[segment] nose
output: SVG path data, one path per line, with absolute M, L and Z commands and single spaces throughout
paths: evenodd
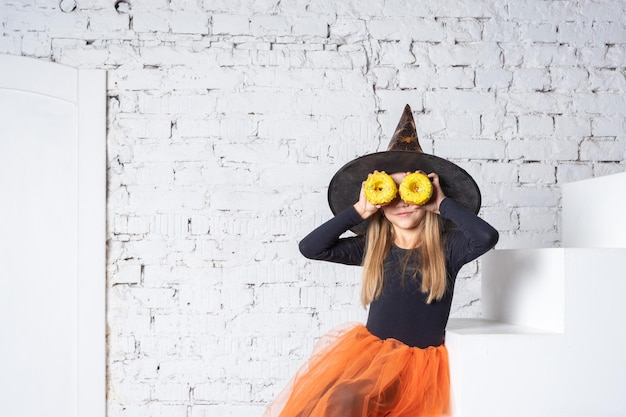
M 398 207 L 402 207 L 403 208 L 408 206 L 408 202 L 407 204 L 399 195 L 390 203 Z

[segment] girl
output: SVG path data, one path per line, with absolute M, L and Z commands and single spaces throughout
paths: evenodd
M 338 212 L 336 216 L 313 231 L 300 242 L 300 250 L 306 258 L 363 266 L 362 303 L 370 306 L 366 325 L 352 325 L 327 334 L 318 342 L 312 356 L 290 384 L 266 411 L 265 416 L 296 417 L 402 417 L 441 416 L 449 411 L 449 377 L 447 353 L 444 343 L 444 333 L 450 311 L 455 280 L 460 267 L 491 249 L 498 241 L 498 232 L 453 198 L 445 196 L 438 173 L 432 172 L 427 176 L 432 180 L 433 194 L 427 205 L 418 206 L 406 203 L 398 197 L 385 206 L 374 206 L 368 202 L 363 191 L 363 181 L 357 189 L 359 196 L 356 202 Z M 450 184 L 447 188 L 462 200 L 468 201 L 463 195 L 475 191 Z M 358 231 L 365 223 L 368 227 L 364 236 L 340 237 L 348 230 Z M 388 166 L 375 156 L 359 162 L 365 165 Z M 391 146 L 380 158 L 398 161 Z M 332 197 L 337 187 L 331 182 L 329 193 L 332 208 L 339 198 Z M 408 172 L 399 171 L 391 175 L 398 185 Z M 421 155 L 412 164 L 424 162 L 420 151 L 402 151 Z M 449 163 L 439 166 L 451 177 Z M 345 167 L 337 174 L 344 173 L 353 168 Z M 468 200 L 476 201 L 475 195 Z

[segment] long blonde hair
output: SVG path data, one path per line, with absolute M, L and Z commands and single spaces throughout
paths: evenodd
M 420 271 L 422 276 L 421 291 L 428 294 L 427 303 L 441 299 L 445 293 L 447 285 L 445 261 L 445 256 L 443 246 L 442 228 L 440 217 L 434 213 L 428 212 L 419 226 L 421 238 L 421 265 L 415 270 L 414 279 Z M 383 286 L 383 261 L 390 250 L 393 240 L 392 224 L 378 211 L 371 219 L 367 230 L 365 256 L 363 264 L 363 276 L 361 294 L 362 303 L 365 307 L 381 295 Z M 407 256 L 411 256 L 412 249 Z

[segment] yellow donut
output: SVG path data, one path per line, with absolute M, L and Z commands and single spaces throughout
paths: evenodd
M 429 178 L 424 173 L 415 172 L 405 176 L 400 185 L 399 190 L 401 198 L 406 202 L 411 204 L 422 205 L 428 202 L 432 195 L 433 189 Z
M 389 175 L 384 172 L 375 172 L 369 176 L 365 183 L 364 188 L 365 196 L 370 203 L 374 205 L 382 205 L 387 204 L 393 200 L 397 193 L 397 187 L 395 182 Z

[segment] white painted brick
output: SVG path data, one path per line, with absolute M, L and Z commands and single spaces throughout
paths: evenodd
M 0 38 L 0 52 L 12 55 L 21 55 L 21 38 L 4 36 Z M 4 24 L 2 20 L 0 20 L 0 24 Z
M 55 61 L 62 64 L 79 68 L 93 68 L 101 65 L 108 57 L 108 52 L 104 49 L 95 49 L 89 46 L 73 45 L 75 46 L 63 46 L 57 41 L 53 40 L 52 45 L 52 55 Z
M 524 51 L 524 66 L 531 68 L 551 66 L 564 67 L 573 67 L 579 64 L 578 52 L 576 48 L 564 45 L 550 44 L 539 44 L 531 48 Z
M 150 401 L 152 392 L 152 384 L 141 381 L 134 381 L 129 378 L 120 381 L 113 391 L 108 395 L 123 403 L 132 403 L 137 402 L 142 403 Z
M 89 33 L 95 33 L 98 37 L 102 36 L 106 33 L 116 32 L 118 31 L 123 32 L 128 30 L 130 23 L 128 14 L 116 12 L 112 7 L 111 11 L 105 10 L 100 11 L 97 13 L 91 14 L 89 18 Z
M 365 0 L 358 3 L 358 7 L 355 3 L 348 2 L 332 3 L 324 1 L 311 3 L 307 5 L 307 11 L 316 14 L 324 15 L 327 14 L 335 14 L 341 16 L 360 16 L 364 17 L 379 16 L 381 13 L 383 5 L 379 2 L 371 0 Z
M 46 13 L 45 23 L 47 35 L 51 38 L 66 38 L 70 39 L 75 38 L 81 38 L 88 26 L 89 22 L 89 18 L 88 14 L 82 13 L 66 13 L 52 12 L 50 13 Z
M 155 45 L 147 44 L 142 48 L 141 53 L 142 61 L 145 67 L 159 67 L 171 65 L 179 65 L 182 63 L 193 63 L 201 58 L 185 48 L 178 48 L 168 45 Z
M 117 128 L 123 133 L 131 137 L 153 139 L 160 139 L 169 138 L 171 135 L 171 127 L 172 123 L 169 118 L 161 117 L 153 117 L 123 116 L 116 119 Z
M 521 135 L 526 136 L 544 136 L 553 134 L 554 130 L 554 121 L 552 117 L 543 115 L 531 115 L 527 116 L 520 116 L 518 119 L 518 130 Z
M 375 81 L 377 87 L 383 89 L 389 89 L 393 87 L 395 81 L 396 75 L 399 72 L 393 68 L 377 68 L 372 71 L 374 75 Z M 414 80 L 418 82 L 426 80 L 420 80 Z M 413 82 L 408 80 L 402 82 Z M 407 77 L 410 78 L 410 75 Z
M 211 33 L 215 35 L 251 35 L 250 24 L 250 17 L 246 15 L 215 14 L 214 14 L 212 17 L 212 28 Z
M 453 113 L 445 116 L 446 130 L 446 138 L 463 138 L 463 139 L 480 135 L 481 129 L 480 117 L 476 114 L 464 113 Z
M 551 21 L 570 20 L 572 15 L 577 15 L 579 11 L 576 4 L 568 2 L 547 2 L 539 0 L 530 0 L 523 3 L 516 3 L 508 7 L 508 16 L 514 20 L 527 21 L 536 21 L 540 20 L 547 21 Z
M 559 160 L 572 161 L 578 159 L 579 147 L 577 141 L 562 139 L 556 140 L 553 138 L 547 138 L 543 140 L 527 139 L 513 139 L 507 143 L 507 155 L 509 159 L 521 159 L 535 161 L 546 161 Z
M 599 1 L 597 2 L 590 2 L 581 4 L 581 7 L 580 11 L 581 15 L 592 21 L 597 21 L 620 22 L 624 18 L 625 11 L 620 8 L 616 8 L 613 2 L 609 1 Z
M 126 360 L 136 358 L 137 353 L 137 349 L 136 338 L 130 334 L 130 336 L 126 335 L 109 334 L 108 338 L 110 346 L 108 350 L 108 354 L 112 361 L 121 360 Z
M 151 316 L 146 312 L 129 312 L 127 308 L 123 308 L 115 307 L 130 301 L 118 295 L 114 289 L 120 286 L 108 291 L 107 295 L 110 306 L 107 311 L 107 325 L 114 329 L 122 329 L 128 334 L 133 334 L 137 335 L 149 333 L 150 329 L 150 324 Z M 141 363 L 131 362 L 135 365 L 144 369 Z
M 501 191 L 502 185 L 497 183 L 484 183 L 484 182 L 480 184 L 482 196 L 482 207 L 493 207 L 502 204 L 501 199 Z M 504 186 L 512 186 L 510 184 Z
M 279 314 L 257 313 L 250 314 L 246 313 L 242 313 L 238 315 L 229 323 L 229 327 L 230 331 L 260 336 L 266 331 L 272 331 L 272 328 L 289 329 L 310 329 L 318 327 L 317 319 L 311 314 L 295 312 L 288 312 Z M 282 299 L 278 295 L 277 300 Z
M 404 19 L 392 18 L 377 18 L 370 21 L 368 27 L 371 35 L 376 39 L 396 41 L 409 39 L 422 42 L 439 42 L 444 40 L 444 31 L 441 22 L 431 19 L 418 19 L 410 18 Z
M 561 114 L 573 111 L 569 108 L 571 105 L 570 100 L 571 94 L 561 94 L 553 92 L 504 92 L 498 93 L 498 100 L 505 100 L 507 104 L 507 111 L 516 114 L 526 114 L 530 113 L 537 114 Z M 528 103 L 532 103 L 532 110 L 528 108 Z
M 592 21 L 565 21 L 563 22 L 559 22 L 558 26 L 557 41 L 561 43 L 569 44 L 577 46 L 588 44 L 593 42 L 593 26 Z
M 556 230 L 558 220 L 556 211 L 554 209 L 538 208 L 531 208 L 520 211 L 520 226 L 522 230 L 530 231 L 541 230 L 551 231 Z
M 554 184 L 556 180 L 556 168 L 554 165 L 539 163 L 530 163 L 526 164 L 519 165 L 519 180 L 521 184 Z
M 117 416 L 124 417 L 144 417 L 147 415 L 151 417 L 187 417 L 187 412 L 188 406 L 179 404 L 170 405 L 159 402 L 147 402 L 149 403 L 131 404 L 125 404 L 117 410 L 106 410 L 109 412 Z
M 604 65 L 608 69 L 612 69 L 616 67 L 620 67 L 623 62 L 626 55 L 626 49 L 622 43 L 618 44 L 608 44 L 606 48 L 605 61 Z
M 580 146 L 580 160 L 607 161 L 623 161 L 626 154 L 626 143 L 623 139 L 617 140 L 613 140 L 609 138 L 605 139 L 601 138 L 589 139 L 583 141 Z
M 468 17 L 477 18 L 488 18 L 494 15 L 502 15 L 506 10 L 505 5 L 499 2 L 490 3 L 482 1 L 475 1 L 475 0 L 459 3 L 453 0 L 446 0 L 439 2 L 433 2 L 431 5 L 434 14 L 438 16 L 446 16 L 459 18 L 463 19 Z M 413 7 L 417 9 L 422 9 L 425 7 L 420 4 L 414 4 Z
M 568 163 L 560 163 L 557 167 L 556 176 L 557 174 L 557 183 L 561 184 L 576 181 L 587 179 L 593 177 L 593 170 L 591 166 L 580 163 Z
M 155 185 L 172 184 L 174 181 L 174 176 L 175 172 L 170 164 L 162 163 L 148 163 L 135 167 L 129 166 L 124 168 L 124 179 L 127 183 L 131 183 L 137 185 Z
M 172 33 L 193 34 L 208 34 L 209 17 L 200 11 L 196 10 L 194 11 L 181 11 L 172 13 L 168 17 L 168 22 Z
M 591 135 L 598 137 L 619 136 L 624 134 L 625 119 L 623 115 L 618 116 L 606 116 L 608 117 L 598 116 L 594 117 L 591 121 Z
M 500 54 L 500 58 L 504 64 L 504 67 L 507 69 L 523 67 L 525 57 L 524 52 L 524 48 L 521 46 L 512 46 L 514 47 L 505 48 L 501 50 Z
M 339 91 L 329 91 L 329 92 L 308 96 L 299 95 L 298 100 L 302 109 L 308 114 L 312 114 L 321 116 L 336 117 L 346 116 L 350 118 L 356 115 L 363 114 L 369 109 L 373 108 L 373 102 L 362 100 L 363 92 L 356 93 Z
M 166 312 L 160 313 L 154 313 L 151 325 L 151 330 L 157 335 L 164 335 L 173 333 L 182 334 L 191 334 L 196 332 L 215 333 L 223 333 L 226 327 L 226 318 L 215 314 L 199 314 L 191 315 Z M 160 373 L 166 376 L 174 376 L 184 374 L 181 370 L 180 365 L 169 363 L 170 369 L 166 370 L 162 363 Z M 196 374 L 191 366 L 187 372 L 190 374 Z
M 465 67 L 451 67 L 447 68 L 443 68 L 438 71 L 437 82 L 438 86 L 443 88 L 460 89 L 469 89 L 475 87 L 475 72 L 473 69 Z
M 286 89 L 290 88 L 295 89 L 319 89 L 328 81 L 323 71 L 306 69 L 291 69 L 279 70 L 272 67 L 267 69 L 259 69 L 255 71 L 250 71 L 250 75 L 253 80 L 252 84 L 257 87 L 268 87 Z
M 593 25 L 593 38 L 597 44 L 618 44 L 626 42 L 626 29 L 621 21 L 596 21 Z M 622 16 L 624 13 L 622 10 Z
M 219 120 L 193 119 L 184 119 L 178 118 L 176 124 L 176 132 L 177 136 L 184 138 L 215 136 L 219 130 L 220 122 Z
M 181 143 L 167 143 L 165 142 L 153 144 L 139 144 L 132 147 L 133 161 L 137 163 L 191 161 L 208 161 L 214 159 L 214 153 L 209 142 L 198 139 L 191 142 Z M 151 127 L 148 120 L 142 120 L 146 123 L 138 127 L 132 126 L 137 132 L 137 137 L 142 138 L 159 139 L 159 136 L 141 133 L 140 129 L 146 127 Z M 157 128 L 165 130 L 167 125 L 167 121 Z M 152 119 L 158 122 L 160 119 Z M 165 135 L 164 131 L 161 135 Z M 159 130 L 153 129 L 157 132 Z
M 472 67 L 480 65 L 489 66 L 500 65 L 500 51 L 496 48 L 488 47 L 484 44 L 476 43 L 472 43 L 452 45 L 441 44 L 431 46 L 430 55 L 431 60 L 439 65 L 454 66 L 470 66 Z
M 291 34 L 291 25 L 289 19 L 284 16 L 261 15 L 251 16 L 250 22 L 251 32 L 254 36 L 262 37 L 268 35 L 273 36 L 283 36 Z
M 169 32 L 169 27 L 168 18 L 165 14 L 154 11 L 135 11 L 134 9 L 132 16 L 133 16 L 132 27 L 134 31 L 139 33 L 144 32 Z
M 483 22 L 483 40 L 489 42 L 518 42 L 519 38 L 519 26 L 518 22 L 504 19 L 488 19 Z
M 3 20 L 4 25 L 3 29 L 9 32 L 19 32 L 21 29 L 26 28 L 30 31 L 45 31 L 46 27 L 46 21 L 48 17 L 48 13 L 43 12 L 41 9 L 32 8 L 30 13 L 28 9 L 23 8 L 21 9 L 10 7 L 12 5 L 3 5 L 2 22 Z
M 168 288 L 147 288 L 124 286 L 120 286 L 118 291 L 125 291 L 124 298 L 141 308 L 154 309 L 167 309 L 175 307 L 177 305 L 176 292 L 174 289 Z
M 551 87 L 556 90 L 561 90 L 569 92 L 573 90 L 585 90 L 589 88 L 588 81 L 589 83 L 589 74 L 587 70 L 580 68 L 565 68 L 553 67 L 549 69 L 551 83 Z
M 196 404 L 191 407 L 191 414 L 184 417 L 212 417 L 216 416 L 225 417 L 248 417 L 252 415 L 261 415 L 264 410 L 264 406 L 246 405 L 200 405 Z
M 599 163 L 594 163 L 593 168 L 593 176 L 595 177 L 599 176 L 603 176 L 615 174 L 623 172 L 626 172 L 626 167 L 623 162 L 617 163 L 611 162 L 613 163 L 609 163 L 597 162 Z
M 163 73 L 157 69 L 120 69 L 120 70 L 107 73 L 107 82 L 109 89 L 118 92 L 123 91 L 125 95 L 129 95 L 130 92 L 134 90 L 142 90 L 159 88 L 158 87 L 162 81 Z
M 122 45 L 116 44 L 114 45 L 109 45 L 107 49 L 109 53 L 109 55 L 105 63 L 108 66 L 112 66 L 116 67 L 118 66 L 125 65 L 128 69 L 133 67 L 138 68 L 142 66 L 137 49 L 129 45 Z
M 478 68 L 476 71 L 476 87 L 481 88 L 485 88 L 506 89 L 510 87 L 513 79 L 513 72 L 504 69 L 496 68 Z
M 174 95 L 168 94 L 163 96 L 151 94 L 138 94 L 137 110 L 143 114 L 172 115 L 183 115 L 191 117 L 198 116 L 207 116 L 214 113 L 217 104 L 217 97 L 204 94 L 190 95 Z
M 167 245 L 167 242 L 155 240 L 141 240 L 137 241 L 131 241 L 125 242 L 125 246 L 126 254 L 129 254 L 141 257 L 142 261 L 149 264 L 158 264 L 169 253 Z
M 400 89 L 411 89 L 426 90 L 435 77 L 436 71 L 434 67 L 426 66 L 420 66 L 418 67 L 409 67 L 411 68 L 397 70 L 393 69 L 382 69 L 377 72 L 377 74 L 382 74 L 385 80 L 381 84 L 380 80 L 376 83 L 382 88 L 388 88 L 392 87 L 393 79 L 397 72 L 397 84 Z M 384 71 L 391 71 L 385 75 Z
M 577 137 L 581 137 L 590 136 L 592 131 L 591 128 L 591 122 L 589 118 L 572 115 L 558 115 L 554 117 L 555 127 L 555 135 L 559 137 L 566 137 L 570 136 Z
M 117 270 L 110 275 L 111 277 L 110 282 L 113 284 L 138 284 L 141 282 L 142 270 L 142 265 L 136 261 L 121 261 L 117 263 Z
M 579 53 L 578 51 L 580 65 L 587 68 L 606 68 L 610 66 L 607 60 L 608 47 L 606 45 L 598 46 L 594 44 L 583 48 L 579 48 Z
M 47 35 L 40 32 L 30 32 L 23 34 L 21 42 L 21 54 L 27 56 L 48 58 L 51 53 L 51 42 Z
M 110 363 L 109 368 L 114 372 L 130 380 L 150 382 L 158 377 L 161 364 L 159 360 L 142 355 L 141 349 L 139 352 L 140 356 L 135 361 L 114 361 Z M 137 347 L 140 348 L 141 344 L 138 339 Z M 118 393 L 118 395 L 122 395 L 124 393 Z M 139 336 L 137 338 L 139 339 L 143 336 Z
M 463 317 L 466 309 L 471 309 L 472 305 L 479 302 L 481 290 L 480 289 L 480 279 L 462 278 L 459 272 L 459 277 L 456 281 L 455 286 L 455 294 L 463 294 L 462 296 L 458 297 L 453 301 L 454 317 Z
M 561 193 L 560 189 L 549 187 L 534 187 L 530 186 L 516 187 L 505 186 L 501 191 L 506 198 L 502 198 L 502 201 L 505 201 L 505 206 L 510 207 L 547 207 L 556 206 L 559 201 Z
M 488 138 L 496 138 L 502 140 L 509 140 L 517 134 L 517 118 L 512 115 L 507 115 L 502 111 L 495 111 L 482 114 L 480 118 L 482 131 L 481 132 L 481 136 Z
M 367 39 L 367 33 L 365 20 L 353 18 L 338 17 L 329 27 L 329 37 L 333 42 L 352 43 L 361 42 Z
M 441 90 L 436 93 L 430 91 L 424 92 L 424 106 L 429 109 L 453 111 L 466 111 L 485 112 L 494 110 L 495 106 L 495 97 L 493 93 L 486 93 L 473 91 L 451 90 Z
M 200 384 L 196 384 L 193 389 L 193 395 L 195 400 L 199 402 L 212 403 L 222 403 L 226 401 L 234 403 L 244 401 L 249 397 L 250 390 L 251 388 L 249 384 L 235 383 L 237 382 L 223 380 L 219 380 Z
M 292 19 L 291 24 L 291 32 L 294 36 L 298 36 L 326 38 L 329 32 L 328 28 L 328 24 L 325 20 L 318 17 L 319 18 L 298 18 Z
M 513 231 L 519 229 L 519 214 L 517 210 L 509 208 L 489 208 L 481 210 L 483 218 L 499 231 L 501 232 L 506 231 Z
M 521 36 L 523 41 L 528 40 L 532 42 L 541 43 L 553 43 L 557 41 L 557 26 L 555 23 L 545 22 L 540 23 L 532 23 L 525 25 L 521 28 Z
M 532 68 L 523 68 L 516 70 L 513 74 L 512 89 L 516 90 L 531 91 L 545 91 L 550 89 L 551 83 L 551 79 L 549 73 L 546 69 Z
M 598 68 L 590 73 L 588 82 L 585 87 L 599 93 L 606 92 L 614 93 L 623 91 L 626 86 L 626 82 L 621 72 L 615 68 Z M 625 55 L 620 56 L 622 63 Z
M 260 92 L 234 93 L 223 97 L 217 103 L 217 111 L 224 113 L 261 114 L 268 112 L 267 108 L 271 108 L 276 112 L 285 113 L 297 108 L 296 103 L 296 97 L 295 93 L 288 93 L 281 94 L 277 92 Z
M 436 141 L 434 151 L 435 154 L 449 159 L 502 159 L 505 155 L 506 142 L 495 140 L 465 140 L 441 139 Z
M 499 244 L 501 244 L 505 247 L 510 249 L 547 248 L 560 247 L 561 245 L 559 233 L 554 231 L 533 231 L 527 232 L 519 231 L 509 234 L 504 233 L 500 237 Z
M 442 19 L 444 22 L 447 34 L 448 41 L 455 43 L 458 42 L 478 42 L 482 40 L 483 25 L 481 20 L 477 19 Z
M 367 62 L 365 51 L 348 52 L 336 51 L 306 51 L 306 61 L 311 68 L 353 69 L 356 68 L 364 68 Z
M 504 183 L 516 183 L 518 180 L 518 166 L 510 163 L 504 163 L 494 162 L 490 163 L 482 164 L 480 170 L 481 177 L 486 181 Z
M 159 398 L 160 401 L 169 402 L 173 401 L 176 402 L 183 402 L 190 398 L 190 388 L 188 384 L 183 382 L 172 382 L 167 381 L 156 383 L 154 387 L 154 398 Z
M 380 45 L 379 58 L 380 64 L 386 66 L 401 67 L 416 62 L 415 56 L 410 51 L 410 44 L 407 42 L 381 42 Z

